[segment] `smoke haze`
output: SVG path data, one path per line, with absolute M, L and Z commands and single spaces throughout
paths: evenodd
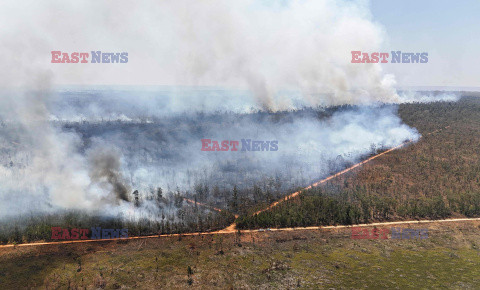
M 371 153 L 373 148 L 388 148 L 407 140 L 419 139 L 418 131 L 403 124 L 396 114 L 396 103 L 416 100 L 429 101 L 433 98 L 396 93 L 394 75 L 383 75 L 380 64 L 355 65 L 350 63 L 350 50 L 377 51 L 386 32 L 372 20 L 365 1 L 284 1 L 271 3 L 264 1 L 181 1 L 148 1 L 139 6 L 126 1 L 104 3 L 97 1 L 70 2 L 66 1 L 4 1 L 0 14 L 2 69 L 0 73 L 0 137 L 0 214 L 7 215 L 64 208 L 97 209 L 108 207 L 113 212 L 124 212 L 129 207 L 130 193 L 136 189 L 142 196 L 159 187 L 169 190 L 191 190 L 199 182 L 230 188 L 234 186 L 247 187 L 270 178 L 282 178 L 285 190 L 304 185 Z M 129 62 L 125 64 L 50 64 L 52 49 L 67 52 L 89 52 L 93 50 L 129 53 Z M 279 140 L 278 152 L 200 152 L 202 138 L 218 140 Z M 100 89 L 94 85 L 135 85 L 127 89 L 107 86 Z M 329 110 L 327 106 L 351 104 L 343 109 Z M 168 85 L 148 89 L 145 85 Z

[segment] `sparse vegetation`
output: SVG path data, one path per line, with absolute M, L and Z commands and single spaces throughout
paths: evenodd
M 42 288 L 135 288 L 162 289 L 236 289 L 240 288 L 269 289 L 290 289 L 298 287 L 302 289 L 360 289 L 367 285 L 373 288 L 391 289 L 448 288 L 477 289 L 480 285 L 479 273 L 480 253 L 480 221 L 464 223 L 431 223 L 408 226 L 414 228 L 429 228 L 429 237 L 424 240 L 352 240 L 350 229 L 283 232 L 264 232 L 243 234 L 239 237 L 233 235 L 187 236 L 180 241 L 175 237 L 158 239 L 130 240 L 125 243 L 109 242 L 0 249 L 0 289 Z M 217 252 L 222 242 L 223 255 Z M 78 271 L 78 260 L 81 260 L 81 272 Z M 237 245 L 240 238 L 241 246 Z

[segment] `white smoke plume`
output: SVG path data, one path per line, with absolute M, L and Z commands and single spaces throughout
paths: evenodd
M 301 184 L 324 175 L 333 167 L 328 165 L 340 155 L 352 162 L 369 153 L 372 146 L 391 147 L 407 139 L 419 138 L 416 130 L 409 128 L 396 116 L 394 108 L 367 104 L 399 102 L 401 98 L 393 88 L 395 81 L 392 75 L 383 75 L 379 64 L 350 64 L 351 50 L 376 51 L 381 47 L 384 30 L 371 19 L 367 2 L 361 1 L 192 1 L 145 1 L 139 6 L 127 1 L 106 2 L 94 1 L 4 1 L 0 10 L 0 54 L 2 58 L 0 77 L 1 152 L 0 157 L 0 212 L 4 214 L 21 213 L 34 209 L 79 208 L 93 209 L 108 205 L 124 211 L 127 198 L 125 191 L 136 189 L 145 192 L 154 187 L 189 190 L 197 180 L 219 180 L 227 184 L 253 182 L 259 171 L 266 176 L 280 175 L 293 184 Z M 200 137 L 220 140 L 248 138 L 279 141 L 279 151 L 240 155 L 200 152 Z M 288 114 L 286 121 L 275 121 L 276 116 L 261 118 L 254 114 L 248 117 L 208 115 L 218 110 L 239 113 L 252 113 L 259 109 L 274 111 L 341 104 L 358 104 L 363 106 L 339 112 L 321 121 L 311 116 L 294 117 Z M 129 53 L 129 62 L 125 64 L 50 64 L 52 50 L 79 52 L 95 50 Z M 89 90 L 91 85 L 171 85 L 166 92 L 135 90 Z M 134 124 L 108 131 L 111 119 L 129 121 Z M 205 121 L 209 116 L 213 119 L 199 129 L 195 125 L 197 121 Z M 58 85 L 77 84 L 76 89 L 58 89 Z M 88 121 L 72 124 L 64 121 Z M 145 128 L 148 123 L 159 128 Z M 214 172 L 226 171 L 223 177 Z M 195 113 L 207 112 L 207 117 Z M 177 120 L 184 113 L 187 118 Z
M 176 1 L 146 1 L 139 5 L 133 5 L 128 1 L 118 1 L 114 3 L 94 1 L 73 2 L 65 1 L 26 2 L 8 1 L 1 13 L 0 24 L 9 28 L 3 37 L 23 37 L 27 39 L 8 48 L 13 50 L 18 45 L 27 45 L 28 51 L 22 57 L 31 61 L 34 55 L 55 73 L 57 83 L 70 84 L 122 84 L 143 85 L 147 84 L 229 86 L 248 88 L 253 93 L 259 105 L 268 110 L 287 109 L 291 104 L 287 90 L 298 90 L 309 105 L 324 105 L 378 101 L 393 101 L 397 96 L 392 87 L 395 81 L 392 75 L 382 76 L 380 64 L 355 65 L 350 63 L 352 50 L 377 51 L 382 43 L 384 32 L 381 26 L 374 23 L 368 10 L 368 1 L 254 1 L 194 1 L 180 0 Z M 99 50 L 108 51 L 125 51 L 129 53 L 128 65 L 49 64 L 51 49 L 66 52 Z M 33 44 L 27 41 L 34 38 Z

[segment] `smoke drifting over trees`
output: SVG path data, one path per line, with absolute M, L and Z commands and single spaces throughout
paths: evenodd
M 196 184 L 204 184 L 212 189 L 216 186 L 231 190 L 235 185 L 241 188 L 248 188 L 272 178 L 280 179 L 283 185 L 277 189 L 286 191 L 297 186 L 302 186 L 359 159 L 377 149 L 392 147 L 408 139 L 415 139 L 419 137 L 416 131 L 403 124 L 396 114 L 396 107 L 391 105 L 362 107 L 350 106 L 279 112 L 233 113 L 185 114 L 166 117 L 154 117 L 142 121 L 114 120 L 70 122 L 64 121 L 45 122 L 52 129 L 51 138 L 61 138 L 54 151 L 50 152 L 50 147 L 44 149 L 48 154 L 39 156 L 35 143 L 23 148 L 15 145 L 13 137 L 17 137 L 11 129 L 17 123 L 4 121 L 2 131 L 7 147 L 2 159 L 5 182 L 1 192 L 4 199 L 16 191 L 24 198 L 40 199 L 35 205 L 47 203 L 55 207 L 98 209 L 107 204 L 117 208 L 114 212 L 122 212 L 122 202 L 132 200 L 131 192 L 137 189 L 144 200 L 153 191 L 159 187 L 171 191 L 193 191 Z M 216 152 L 201 151 L 201 138 L 210 138 L 216 140 L 239 140 L 246 137 L 255 140 L 278 140 L 278 151 Z M 71 156 L 61 155 L 62 159 L 56 158 L 57 154 L 65 154 L 64 148 L 68 148 Z M 76 168 L 68 178 L 63 169 Z M 68 190 L 78 185 L 83 185 L 80 191 Z M 62 189 L 62 198 L 58 198 L 56 191 Z M 43 166 L 42 172 L 36 172 L 37 166 Z M 65 135 L 70 143 L 65 147 Z M 17 204 L 23 199 L 16 199 Z M 31 178 L 39 175 L 39 179 Z
M 106 6 L 97 1 L 85 2 L 66 7 L 63 2 L 52 1 L 47 4 L 31 2 L 24 7 L 13 2 L 0 12 L 1 40 L 0 53 L 4 61 L 0 75 L 0 137 L 0 215 L 20 214 L 35 211 L 54 211 L 60 208 L 99 210 L 109 214 L 142 212 L 149 218 L 158 219 L 161 211 L 178 213 L 182 203 L 180 192 L 192 191 L 198 183 L 203 185 L 203 192 L 209 192 L 218 186 L 228 190 L 245 188 L 272 179 L 280 180 L 277 191 L 301 186 L 369 153 L 375 148 L 386 148 L 419 136 L 416 130 L 403 124 L 396 114 L 396 105 L 386 105 L 404 100 L 393 88 L 395 77 L 383 75 L 379 64 L 351 65 L 350 50 L 375 51 L 383 40 L 383 29 L 373 22 L 363 2 L 314 1 L 284 2 L 271 5 L 263 1 L 192 2 L 188 1 L 151 1 L 141 7 L 120 1 L 114 6 Z M 120 66 L 105 64 L 50 64 L 51 49 L 70 52 L 96 50 L 129 52 L 129 62 Z M 279 152 L 200 152 L 202 138 L 221 140 L 237 140 L 244 138 L 279 141 Z M 91 90 L 86 86 L 99 84 L 172 85 L 164 90 L 140 88 L 121 90 L 108 88 Z M 166 190 L 165 196 L 175 201 L 161 209 L 155 208 L 152 195 L 160 187 Z M 138 190 L 138 202 L 136 211 L 129 202 L 133 190 Z M 59 89 L 57 84 L 79 84 L 75 89 Z M 227 198 L 215 197 L 216 202 L 228 203 Z M 328 105 L 351 105 L 327 109 Z

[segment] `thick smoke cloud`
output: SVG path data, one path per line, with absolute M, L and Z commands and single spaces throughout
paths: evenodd
M 1 35 L 14 39 L 7 49 L 15 49 L 19 46 L 26 47 L 23 57 L 35 62 L 43 61 L 46 67 L 54 72 L 57 84 L 101 84 L 218 86 L 239 87 L 250 90 L 255 97 L 257 105 L 268 110 L 287 109 L 292 105 L 289 90 L 296 90 L 308 105 L 324 105 L 378 101 L 395 101 L 398 96 L 391 86 L 396 82 L 391 75 L 382 76 L 380 64 L 355 65 L 350 63 L 351 50 L 377 51 L 382 43 L 384 32 L 382 27 L 372 21 L 368 8 L 368 1 L 254 1 L 179 1 L 147 1 L 139 5 L 133 5 L 128 1 L 118 1 L 114 4 L 96 1 L 68 2 L 63 1 L 25 2 L 7 1 L 0 19 L 2 26 L 10 28 L 8 35 Z M 129 53 L 129 63 L 124 65 L 50 64 L 50 50 L 60 50 L 66 52 L 99 50 L 116 52 L 125 51 Z M 20 33 L 26 40 L 21 42 L 16 39 Z
M 264 1 L 181 1 L 147 1 L 140 7 L 124 0 L 112 3 L 93 1 L 72 2 L 58 1 L 30 2 L 6 1 L 0 12 L 1 41 L 0 102 L 0 215 L 66 208 L 97 209 L 107 206 L 114 212 L 123 212 L 129 208 L 128 194 L 135 189 L 144 194 L 160 186 L 169 190 L 190 190 L 198 182 L 247 187 L 265 178 L 282 177 L 286 188 L 303 185 L 371 152 L 372 147 L 387 148 L 406 140 L 419 138 L 416 130 L 406 127 L 396 115 L 394 106 L 382 106 L 378 104 L 403 101 L 394 88 L 394 76 L 383 75 L 379 64 L 351 65 L 350 50 L 375 51 L 381 46 L 384 31 L 372 21 L 365 2 L 319 1 L 284 1 L 271 4 Z M 66 52 L 100 50 L 111 52 L 128 51 L 128 64 L 50 64 L 50 50 L 61 50 Z M 200 152 L 200 138 L 239 140 L 243 138 L 279 141 L 279 152 Z M 340 104 L 359 105 L 319 119 L 313 113 L 283 113 L 279 110 Z M 141 89 L 92 89 L 89 85 L 171 85 L 164 91 Z M 78 84 L 76 88 L 58 89 L 58 84 Z

